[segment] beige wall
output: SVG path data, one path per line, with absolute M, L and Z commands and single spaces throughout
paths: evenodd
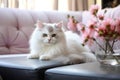
M 95 4 L 95 0 L 88 0 L 88 9 L 89 9 L 91 5 Z M 102 6 L 102 1 L 100 0 L 96 0 L 96 4 L 99 4 L 97 5 Z
M 100 6 L 102 6 L 102 4 L 101 0 L 96 0 L 96 3 Z
M 89 10 L 90 6 L 94 4 L 95 3 L 94 0 L 88 0 L 88 8 Z

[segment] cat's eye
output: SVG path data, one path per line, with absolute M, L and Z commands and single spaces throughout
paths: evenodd
M 54 37 L 57 35 L 55 34 L 50 35 L 53 37 Z
M 43 33 L 43 37 L 47 37 L 47 34 Z

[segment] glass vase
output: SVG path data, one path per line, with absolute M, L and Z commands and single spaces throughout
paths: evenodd
M 120 65 L 120 54 L 118 52 L 112 53 L 106 53 L 103 51 L 99 51 L 95 53 L 98 61 L 102 64 L 111 65 Z

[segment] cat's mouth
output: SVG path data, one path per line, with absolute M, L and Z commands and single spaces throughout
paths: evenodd
M 48 42 L 44 45 L 48 45 L 49 46 L 54 44 L 50 42 L 49 42 Z
M 50 40 L 48 40 L 47 43 L 48 45 L 55 44 L 57 42 Z
M 56 41 L 52 39 L 46 39 L 48 40 L 44 40 L 43 43 L 47 45 L 52 45 L 56 43 Z

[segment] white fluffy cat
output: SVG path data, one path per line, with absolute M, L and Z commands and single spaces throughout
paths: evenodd
M 65 63 L 76 63 L 85 62 L 96 61 L 96 59 L 95 55 L 90 52 L 90 50 L 85 46 L 84 48 L 81 44 L 80 38 L 77 34 L 70 31 L 68 31 L 64 32 L 62 28 L 62 22 L 56 23 L 43 23 L 39 21 L 36 24 L 36 28 L 33 32 L 31 36 L 29 44 L 30 44 L 30 54 L 26 57 L 31 58 L 39 58 L 41 60 L 54 60 L 52 59 L 63 61 Z

